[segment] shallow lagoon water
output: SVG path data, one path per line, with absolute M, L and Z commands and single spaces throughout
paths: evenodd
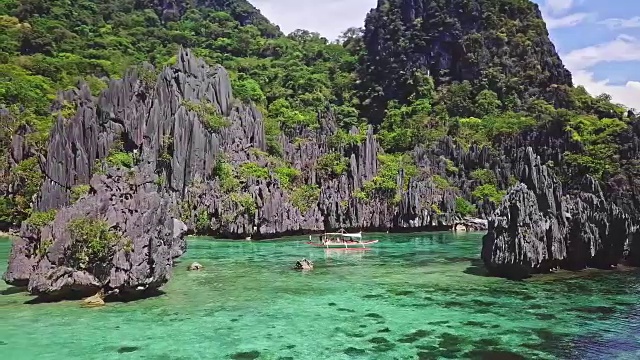
M 378 234 L 366 236 L 382 240 L 369 252 L 316 249 L 306 245 L 304 237 L 268 242 L 230 242 L 189 239 L 189 251 L 175 271 L 174 278 L 164 287 L 165 295 L 135 302 L 109 304 L 104 308 L 84 309 L 76 302 L 31 305 L 24 303 L 32 298 L 5 285 L 0 285 L 0 354 L 5 359 L 388 359 L 640 359 L 640 273 L 635 271 L 564 273 L 539 277 L 520 283 L 485 276 L 481 263 L 476 260 L 481 246 L 481 234 L 430 233 L 426 234 Z M 315 262 L 316 270 L 306 273 L 289 270 L 296 260 L 304 257 Z M 0 240 L 0 262 L 6 263 L 10 246 L 9 240 Z M 186 272 L 186 266 L 195 260 L 206 266 L 202 272 Z

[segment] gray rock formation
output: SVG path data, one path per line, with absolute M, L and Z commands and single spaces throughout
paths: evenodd
M 492 274 L 509 278 L 518 279 L 527 277 L 534 273 L 547 272 L 557 268 L 577 270 L 588 267 L 611 268 L 624 261 L 627 255 L 633 229 L 630 218 L 617 206 L 606 201 L 597 180 L 585 176 L 580 188 L 568 191 L 564 196 L 562 186 L 550 169 L 540 163 L 540 159 L 530 147 L 520 151 L 516 162 L 520 176 L 521 183 L 512 189 L 489 222 L 489 230 L 483 241 L 482 258 L 486 266 Z
M 488 221 L 483 219 L 473 218 L 466 218 L 456 223 L 453 229 L 456 232 L 464 231 L 468 232 L 475 231 L 488 231 Z
M 155 175 L 149 176 L 143 172 L 109 170 L 107 174 L 93 176 L 91 183 L 92 193 L 73 204 L 57 211 L 54 221 L 39 229 L 27 223 L 23 224 L 21 238 L 15 242 L 5 281 L 16 286 L 27 286 L 30 293 L 53 298 L 77 298 L 95 294 L 101 291 L 112 296 L 139 297 L 146 291 L 160 287 L 169 279 L 174 258 L 180 255 L 175 249 L 183 248 L 185 227 L 172 217 L 170 201 L 148 186 L 155 182 Z M 110 232 L 117 234 L 117 242 L 108 245 L 110 254 L 106 258 L 94 259 L 84 251 L 77 251 L 77 240 L 71 234 L 70 223 L 78 219 L 88 219 L 104 221 Z

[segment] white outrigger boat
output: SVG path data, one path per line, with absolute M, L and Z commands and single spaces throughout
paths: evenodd
M 378 240 L 362 240 L 362 232 L 356 233 L 347 233 L 343 229 L 339 232 L 335 233 L 325 233 L 319 236 L 320 242 L 308 242 L 307 244 L 315 247 L 330 248 L 338 248 L 359 250 L 366 249 L 367 245 L 378 243 Z M 312 240 L 312 236 L 310 236 L 308 240 Z

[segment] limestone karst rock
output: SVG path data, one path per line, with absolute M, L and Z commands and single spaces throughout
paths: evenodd
M 512 189 L 489 222 L 489 230 L 483 241 L 482 258 L 486 266 L 492 274 L 514 279 L 521 279 L 536 273 L 548 272 L 558 268 L 578 270 L 590 267 L 609 269 L 623 262 L 629 254 L 627 250 L 631 243 L 634 231 L 631 219 L 616 205 L 606 200 L 597 181 L 591 177 L 585 177 L 579 188 L 564 192 L 559 181 L 550 169 L 540 163 L 540 159 L 530 147 L 519 151 L 520 184 Z
M 294 270 L 305 270 L 303 271 L 313 270 L 314 266 L 314 264 L 310 261 L 305 258 L 296 262 L 294 266 Z
M 14 244 L 8 270 L 4 280 L 13 285 L 26 285 L 31 293 L 53 298 L 72 298 L 91 295 L 99 291 L 126 297 L 139 297 L 146 291 L 160 287 L 169 279 L 174 258 L 181 255 L 174 250 L 183 247 L 185 227 L 172 217 L 170 202 L 153 189 L 146 187 L 154 182 L 154 177 L 110 169 L 106 174 L 93 176 L 91 185 L 94 192 L 71 205 L 58 210 L 52 222 L 39 228 L 24 222 L 20 238 Z M 79 230 L 93 236 L 85 239 L 76 239 L 70 226 L 73 220 L 99 221 L 106 226 L 97 233 L 91 229 L 92 223 L 82 223 Z M 114 235 L 108 244 L 77 244 L 83 241 L 94 241 L 96 236 L 103 236 L 106 229 Z M 103 245 L 105 253 L 94 254 L 92 249 Z

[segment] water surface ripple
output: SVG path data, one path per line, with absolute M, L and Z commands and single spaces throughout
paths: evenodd
M 640 359 L 640 273 L 634 271 L 565 273 L 541 276 L 519 283 L 488 277 L 477 258 L 481 245 L 481 234 L 430 233 L 393 235 L 383 234 L 367 235 L 382 240 L 372 251 L 364 252 L 316 249 L 303 244 L 306 238 L 293 238 L 270 242 L 230 242 L 190 239 L 189 249 L 162 296 L 137 302 L 112 304 L 100 309 L 83 309 L 75 302 L 28 305 L 29 296 L 5 285 L 0 285 L 0 354 L 5 359 L 386 359 Z M 296 260 L 304 257 L 315 261 L 316 269 L 308 274 L 289 270 Z M 9 241 L 0 239 L 0 262 L 5 263 L 10 249 Z M 186 272 L 186 266 L 195 260 L 206 266 L 203 272 Z

